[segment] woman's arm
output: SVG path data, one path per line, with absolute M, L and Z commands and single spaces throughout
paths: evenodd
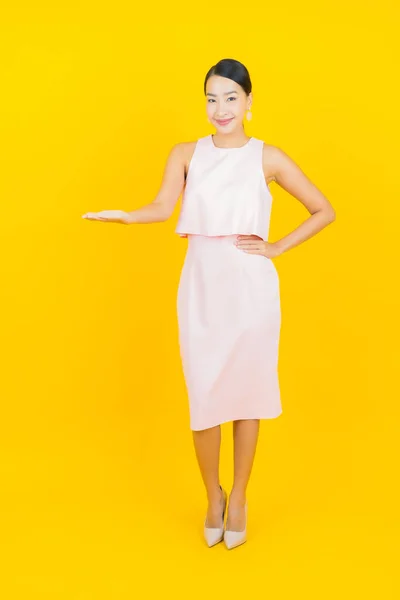
M 267 172 L 278 185 L 284 189 L 303 204 L 311 215 L 293 231 L 273 244 L 280 254 L 298 245 L 313 236 L 336 219 L 335 210 L 329 201 L 323 194 L 310 180 L 301 169 L 284 151 L 277 147 L 264 145 L 263 160 L 264 172 Z
M 127 224 L 133 224 L 160 222 L 165 221 L 170 217 L 173 212 L 175 205 L 181 194 L 185 183 L 185 166 L 184 143 L 178 143 L 172 147 L 166 162 L 160 188 L 156 197 L 153 202 L 142 207 L 127 213 L 128 216 L 126 220 Z

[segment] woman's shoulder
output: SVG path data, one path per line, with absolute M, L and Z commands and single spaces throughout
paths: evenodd
M 194 149 L 198 141 L 199 140 L 194 140 L 190 141 L 180 142 L 179 144 L 183 150 L 183 151 L 187 151 L 186 152 Z
M 197 144 L 198 140 L 192 140 L 194 141 L 177 142 L 173 145 L 170 151 L 170 155 L 175 157 L 180 160 L 184 162 L 186 167 L 190 161 L 192 157 Z
M 275 169 L 276 165 L 279 160 L 279 157 L 282 151 L 279 147 L 261 140 L 263 145 L 262 150 L 262 164 L 265 177 L 268 183 L 276 181 L 275 174 Z
M 262 143 L 263 147 L 263 152 L 266 154 L 272 154 L 276 152 L 276 150 L 278 150 L 280 149 L 276 146 L 272 144 L 266 142 L 266 141 L 262 139 L 258 140 Z
M 188 157 L 190 158 L 194 151 L 197 144 L 198 140 L 191 140 L 193 141 L 189 141 L 179 142 L 175 144 L 175 147 L 179 149 L 183 156 Z

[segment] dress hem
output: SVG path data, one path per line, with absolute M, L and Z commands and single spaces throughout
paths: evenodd
M 196 428 L 192 426 L 189 427 L 193 431 L 202 431 L 208 429 L 237 420 L 255 420 L 253 419 L 262 420 L 269 420 L 278 418 L 283 413 L 283 409 L 280 412 L 274 415 L 257 417 L 244 417 L 228 418 L 221 421 L 220 420 L 214 424 L 208 425 L 205 427 L 200 427 Z

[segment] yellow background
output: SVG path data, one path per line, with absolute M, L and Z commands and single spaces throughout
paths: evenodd
M 398 598 L 395 568 L 399 537 L 398 492 L 399 309 L 398 278 L 399 179 L 398 4 L 391 1 L 316 1 L 276 3 L 127 3 L 14 3 L 3 13 L 1 37 L 1 206 L 2 358 L 1 479 L 2 597 L 82 600 L 140 598 Z M 203 81 L 207 70 L 221 58 L 235 58 L 248 66 L 254 87 L 253 121 L 245 124 L 246 133 L 283 148 L 327 196 L 337 211 L 337 220 L 314 238 L 274 259 L 281 283 L 282 324 L 279 366 L 283 413 L 277 420 L 263 421 L 249 490 L 249 542 L 229 553 L 222 544 L 209 550 L 201 538 L 206 499 L 194 453 L 177 337 L 176 292 L 187 243 L 174 233 L 180 202 L 166 224 L 127 226 L 82 220 L 84 212 L 111 209 L 132 210 L 154 200 L 171 145 L 215 132 L 206 120 Z M 270 242 L 287 234 L 309 215 L 301 204 L 274 183 Z M 222 428 L 221 481 L 228 490 L 232 480 L 232 424 Z

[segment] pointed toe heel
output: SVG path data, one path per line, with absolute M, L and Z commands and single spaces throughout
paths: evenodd
M 246 523 L 244 531 L 237 531 L 225 530 L 224 537 L 224 543 L 228 549 L 232 549 L 246 542 L 247 540 L 247 502 L 245 505 L 245 513 Z
M 224 498 L 224 507 L 222 515 L 222 526 L 217 528 L 211 528 L 206 526 L 207 518 L 205 519 L 204 524 L 204 537 L 208 547 L 212 547 L 220 542 L 224 539 L 224 520 L 226 504 L 226 493 L 220 485 Z
M 224 536 L 224 529 L 223 527 L 219 528 L 209 528 L 205 526 L 204 527 L 204 536 L 208 547 L 211 547 L 222 541 Z

